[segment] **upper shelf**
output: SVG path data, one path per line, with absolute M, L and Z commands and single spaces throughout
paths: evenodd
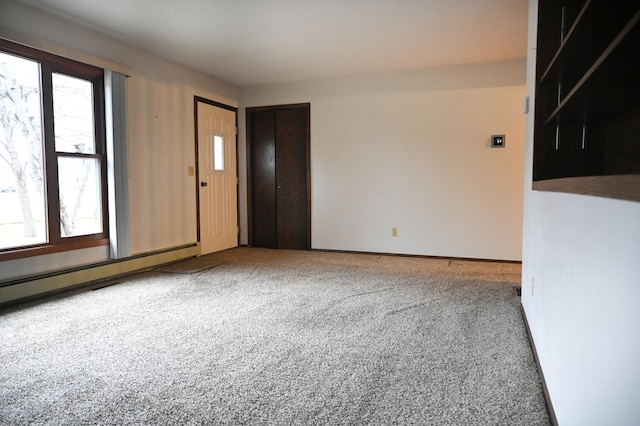
M 638 4 L 632 1 L 611 3 L 603 0 L 587 0 L 567 33 L 562 43 L 540 79 L 541 84 L 546 81 L 574 81 L 579 79 L 586 69 L 588 69 L 612 41 L 629 20 L 629 16 L 635 14 L 639 8 Z
M 563 121 L 570 121 L 585 122 L 595 117 L 600 118 L 615 114 L 620 111 L 640 106 L 640 89 L 638 83 L 640 76 L 640 57 L 638 53 L 640 44 L 640 10 L 637 10 L 615 37 L 583 75 L 554 111 L 546 119 L 545 124 L 555 123 L 559 118 Z
M 532 189 L 545 191 L 573 193 L 584 195 L 589 195 L 634 201 L 640 201 L 640 175 L 636 174 L 634 175 L 618 175 L 596 176 L 569 177 L 565 178 L 542 180 L 533 182 Z

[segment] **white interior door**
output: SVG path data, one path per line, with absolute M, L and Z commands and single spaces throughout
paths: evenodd
M 205 254 L 238 246 L 237 195 L 236 126 L 236 112 L 198 101 L 197 106 L 198 140 L 198 161 L 199 217 L 201 253 Z

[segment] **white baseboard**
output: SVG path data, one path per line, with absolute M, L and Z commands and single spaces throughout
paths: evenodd
M 558 423 L 548 389 L 542 368 L 539 359 L 535 343 L 533 339 L 524 307 L 521 303 L 520 305 L 521 311 L 526 331 L 533 354 L 535 363 L 537 367 L 538 371 L 540 375 L 543 394 L 545 401 L 552 425 L 553 426 L 558 426 Z

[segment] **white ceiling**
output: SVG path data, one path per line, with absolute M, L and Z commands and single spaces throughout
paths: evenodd
M 19 0 L 92 27 L 135 46 L 240 86 L 318 78 L 363 73 L 418 69 L 439 66 L 511 60 L 526 57 L 527 17 L 528 0 Z

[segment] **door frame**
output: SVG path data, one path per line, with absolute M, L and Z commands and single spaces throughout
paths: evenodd
M 298 103 L 296 104 L 270 105 L 271 106 L 249 107 L 245 108 L 246 140 L 247 181 L 247 205 L 248 245 L 253 246 L 252 211 L 252 189 L 251 185 L 252 179 L 251 173 L 252 167 L 251 134 L 251 113 L 255 112 L 272 111 L 291 109 L 300 109 L 306 111 L 307 121 L 307 130 L 305 139 L 306 149 L 306 181 L 307 203 L 306 209 L 307 221 L 307 250 L 311 250 L 311 172 L 310 149 L 310 129 L 311 125 L 310 116 L 310 103 Z
M 195 153 L 195 182 L 196 204 L 197 243 L 201 243 L 200 212 L 200 198 L 199 183 L 200 183 L 198 139 L 198 103 L 201 102 L 216 107 L 234 112 L 235 118 L 235 126 L 236 130 L 235 135 L 236 165 L 236 211 L 238 228 L 237 237 L 237 246 L 240 246 L 240 235 L 239 228 L 240 224 L 239 201 L 239 184 L 238 139 L 238 108 L 202 97 L 194 95 L 194 131 Z

